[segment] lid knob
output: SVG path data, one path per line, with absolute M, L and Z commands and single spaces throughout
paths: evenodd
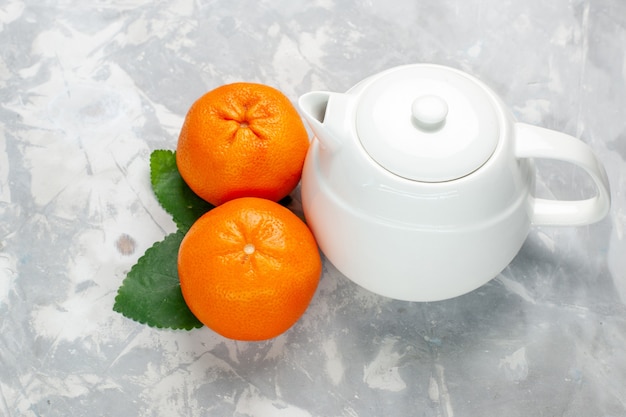
M 413 118 L 419 128 L 426 130 L 435 130 L 443 126 L 448 113 L 448 106 L 445 100 L 439 96 L 435 95 L 426 95 L 417 98 L 413 101 L 411 109 Z

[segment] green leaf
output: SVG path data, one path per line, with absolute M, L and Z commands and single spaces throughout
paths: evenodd
M 186 232 L 198 218 L 214 207 L 194 193 L 185 182 L 178 171 L 176 163 L 175 152 L 167 150 L 154 150 L 151 155 L 150 160 L 151 182 L 153 189 L 157 199 L 163 208 L 171 215 L 179 230 Z
M 128 318 L 153 327 L 190 330 L 194 328 L 202 327 L 202 323 L 194 316 L 187 306 L 182 295 L 177 269 L 178 250 L 185 233 L 180 230 L 175 233 L 170 234 L 162 241 L 156 243 L 150 248 L 146 252 L 130 270 L 118 291 L 113 309 Z
M 154 150 L 150 157 L 150 173 L 152 187 L 157 199 L 163 208 L 171 215 L 178 228 L 177 232 L 169 235 L 149 248 L 131 269 L 118 290 L 113 310 L 133 320 L 152 327 L 190 330 L 204 326 L 188 308 L 182 295 L 177 267 L 178 250 L 184 236 L 196 220 L 214 207 L 194 193 L 183 180 L 178 170 L 174 151 L 165 150 Z M 293 200 L 288 196 L 279 202 L 287 207 Z

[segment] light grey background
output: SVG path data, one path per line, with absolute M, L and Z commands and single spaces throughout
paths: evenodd
M 619 0 L 478 0 L 260 1 L 0 0 L 0 416 L 429 416 L 584 416 L 607 417 L 626 416 L 626 197 L 626 3 Z M 518 256 L 500 276 L 469 295 L 438 303 L 408 303 L 381 298 L 357 287 L 326 262 L 318 291 L 304 317 L 286 334 L 261 344 L 228 341 L 205 328 L 190 332 L 158 330 L 140 325 L 111 311 L 116 291 L 128 270 L 148 247 L 176 228 L 156 202 L 149 186 L 149 153 L 155 149 L 174 149 L 183 117 L 193 101 L 210 88 L 236 80 L 273 84 L 292 100 L 312 89 L 346 90 L 361 79 L 395 65 L 421 62 L 444 64 L 467 71 L 489 84 L 522 121 L 564 131 L 588 143 L 605 165 L 612 185 L 613 207 L 608 218 L 589 227 L 534 228 Z M 540 163 L 538 194 L 563 198 L 582 198 L 593 192 L 587 177 L 566 164 Z M 293 208 L 299 210 L 297 191 Z

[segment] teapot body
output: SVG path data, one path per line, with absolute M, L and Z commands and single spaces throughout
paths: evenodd
M 300 107 L 314 134 L 303 168 L 301 187 L 304 215 L 322 251 L 337 269 L 357 284 L 377 294 L 406 301 L 435 301 L 455 297 L 474 290 L 498 275 L 514 258 L 528 235 L 531 225 L 584 225 L 598 221 L 606 215 L 610 206 L 610 192 L 605 170 L 586 144 L 566 134 L 517 122 L 497 95 L 479 80 L 458 70 L 429 64 L 416 64 L 392 69 L 365 79 L 346 93 L 310 92 L 300 98 Z M 543 199 L 534 197 L 535 179 L 534 158 L 559 159 L 584 169 L 595 183 L 598 194 L 588 199 L 569 201 Z
M 313 140 L 304 165 L 301 188 L 304 213 L 322 251 L 337 269 L 353 281 L 372 292 L 396 299 L 412 301 L 435 301 L 454 297 L 474 290 L 493 278 L 510 263 L 527 237 L 532 217 L 531 202 L 535 179 L 533 164 L 531 159 L 515 160 L 511 132 L 505 132 L 490 160 L 477 171 L 465 177 L 441 183 L 418 182 L 398 177 L 373 162 L 360 144 L 356 135 L 346 135 L 340 149 L 328 150 L 317 139 Z M 510 116 L 502 112 L 502 123 L 512 130 Z

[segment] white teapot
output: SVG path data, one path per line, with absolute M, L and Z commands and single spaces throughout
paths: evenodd
M 610 192 L 605 170 L 586 143 L 566 134 L 517 122 L 494 92 L 479 80 L 461 71 L 437 65 L 416 64 L 393 68 L 363 80 L 346 93 L 310 92 L 299 98 L 299 105 L 315 136 L 305 162 L 301 186 L 304 215 L 322 251 L 337 269 L 354 282 L 375 293 L 396 299 L 412 301 L 433 301 L 451 298 L 474 290 L 498 275 L 517 254 L 528 234 L 531 225 L 586 225 L 602 219 L 610 208 Z M 576 201 L 559 201 L 534 197 L 535 171 L 533 158 L 557 159 L 577 165 L 588 173 L 597 189 L 594 197 Z

